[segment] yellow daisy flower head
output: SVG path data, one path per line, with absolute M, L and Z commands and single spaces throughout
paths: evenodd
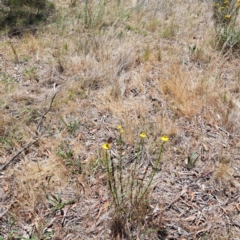
M 225 15 L 226 20 L 227 19 L 230 19 L 232 17 L 229 15 Z
M 105 143 L 102 145 L 103 149 L 108 150 L 112 147 L 111 146 L 109 143 Z
M 224 1 L 224 4 L 228 4 L 228 1 Z
M 218 3 L 214 5 L 216 6 L 214 7 L 219 7 L 219 3 Z
M 225 10 L 224 9 L 223 5 L 222 7 L 220 7 L 221 10 Z
M 161 139 L 163 142 L 166 142 L 170 139 L 166 136 L 162 136 Z
M 142 132 L 140 135 L 141 138 L 146 138 L 147 134 L 146 136 L 146 133 Z
M 120 133 L 124 133 L 124 130 L 120 124 L 117 128 L 118 129 Z

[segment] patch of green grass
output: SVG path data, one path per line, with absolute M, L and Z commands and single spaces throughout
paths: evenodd
M 72 201 L 64 202 L 61 197 L 58 193 L 56 197 L 54 194 L 47 194 L 46 196 L 47 200 L 49 203 L 52 211 L 55 212 L 62 209 L 65 206 L 71 204 L 75 203 L 74 202 L 72 199 Z
M 66 127 L 68 132 L 72 135 L 75 135 L 76 131 L 78 130 L 80 126 L 80 122 L 76 120 L 72 121 L 69 123 L 67 123 L 61 118 L 62 121 Z
M 9 151 L 11 150 L 11 151 L 16 147 L 16 143 L 18 143 L 22 141 L 23 140 L 23 136 L 22 136 L 18 134 L 13 130 L 7 130 L 7 135 L 5 136 L 0 136 L 0 144 L 1 142 L 0 148 L 2 148 Z
M 38 80 L 37 69 L 36 67 L 33 67 L 29 69 L 25 69 L 25 71 L 23 72 L 25 76 L 26 77 L 30 80 Z
M 198 155 L 197 152 L 193 152 L 192 155 L 187 157 L 187 168 L 190 169 L 194 168 L 199 157 L 199 153 Z
M 9 75 L 5 73 L 4 72 L 1 76 L 0 74 L 0 86 L 2 85 L 6 93 L 7 91 L 8 93 L 13 91 L 15 82 L 14 78 L 13 78 Z
M 172 20 L 168 23 L 166 23 L 164 24 L 162 29 L 160 30 L 158 31 L 160 31 L 160 35 L 164 38 L 171 38 L 175 37 L 176 33 L 177 29 L 178 31 L 178 25 L 173 21 L 175 20 Z
M 77 158 L 74 157 L 74 152 L 71 148 L 70 144 L 65 141 L 63 141 L 58 148 L 56 152 L 56 155 L 60 157 L 63 161 L 64 164 L 72 174 L 81 174 L 83 170 L 83 166 L 79 157 Z
M 61 143 L 57 150 L 56 154 L 63 159 L 67 160 L 72 158 L 73 157 L 73 153 L 74 153 L 71 149 L 69 144 L 65 141 Z

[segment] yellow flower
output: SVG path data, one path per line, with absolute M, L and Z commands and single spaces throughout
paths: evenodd
M 220 7 L 221 10 L 225 10 L 224 9 L 223 5 L 222 7 Z
M 220 4 L 215 4 L 215 7 L 218 7 L 219 5 Z
M 116 128 L 118 129 L 120 133 L 124 133 L 124 131 L 121 125 L 120 125 Z
M 239 3 L 240 3 L 240 0 L 236 1 Z
M 109 143 L 104 143 L 102 147 L 104 148 L 102 149 L 109 150 L 111 147 Z
M 224 4 L 228 4 L 228 1 L 224 1 Z
M 225 15 L 226 20 L 227 19 L 230 19 L 232 17 L 229 15 Z
M 161 139 L 163 142 L 166 142 L 170 139 L 166 136 L 162 136 Z
M 146 133 L 142 132 L 140 135 L 141 138 L 146 138 Z

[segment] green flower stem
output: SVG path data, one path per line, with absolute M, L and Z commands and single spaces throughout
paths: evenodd
M 136 177 L 137 165 L 139 162 L 142 155 L 142 153 L 144 141 L 142 138 L 141 141 L 139 143 L 137 151 L 137 158 L 134 164 L 134 169 L 131 173 L 131 180 L 130 191 L 131 189 L 130 196 L 132 205 L 134 204 L 133 200 L 133 196 L 134 182 L 136 181 Z M 137 187 L 138 185 L 138 179 L 137 181 Z
M 122 160 L 123 146 L 123 142 L 121 132 L 120 135 L 120 140 L 119 138 L 120 142 L 120 165 L 119 169 L 120 167 L 119 174 L 119 178 L 120 188 L 121 200 L 123 204 L 123 187 L 124 189 L 122 178 L 122 169 L 123 171 L 122 166 Z
M 118 197 L 117 188 L 115 174 L 115 168 L 114 163 L 112 158 L 110 156 L 111 168 L 111 179 L 113 183 L 113 190 L 115 201 L 115 203 L 118 207 L 119 205 Z
M 159 153 L 158 157 L 154 166 L 151 173 L 149 181 L 146 187 L 143 191 L 141 195 L 140 193 L 140 198 L 139 196 L 138 201 L 141 201 L 143 197 L 144 197 L 150 186 L 157 171 L 159 164 L 161 160 L 162 153 L 164 148 L 164 143 L 162 143 Z
M 111 170 L 109 163 L 109 159 L 111 158 L 108 153 L 108 151 L 106 151 L 105 162 L 106 162 L 107 170 L 108 178 L 108 182 L 109 188 L 114 200 L 115 205 L 119 205 L 118 204 L 116 193 L 116 184 L 113 183 L 115 182 L 114 175 L 114 169 Z M 112 164 L 113 166 L 113 163 Z

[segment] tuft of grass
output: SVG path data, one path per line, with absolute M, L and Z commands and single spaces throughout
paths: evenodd
M 27 79 L 31 80 L 35 80 L 38 81 L 37 68 L 35 67 L 33 67 L 29 69 L 25 69 L 24 74 L 25 75 Z
M 75 120 L 71 121 L 70 123 L 66 123 L 63 119 L 62 117 L 61 120 L 64 124 L 66 126 L 67 130 L 70 134 L 71 135 L 73 135 L 74 136 L 80 125 L 79 121 Z
M 15 219 L 14 215 L 10 215 L 10 213 L 7 217 L 6 222 L 6 226 L 8 233 L 8 234 L 4 236 L 2 235 L 0 235 L 0 239 L 3 240 L 10 240 L 15 239 L 16 235 L 17 237 L 17 232 L 14 228 L 16 223 L 16 217 Z
M 160 31 L 161 36 L 164 38 L 174 38 L 176 35 L 176 31 L 178 30 L 178 26 L 175 21 L 176 20 L 172 19 L 170 20 L 166 23 L 163 25 L 163 29 L 161 30 Z
M 14 55 L 14 59 L 16 63 L 19 63 L 19 57 L 16 49 L 11 41 L 9 41 L 9 44 Z
M 219 185 L 226 185 L 228 186 L 231 182 L 233 178 L 232 173 L 233 175 L 233 170 L 230 165 L 231 165 L 231 162 L 229 158 L 225 157 L 221 157 L 216 171 L 215 172 L 214 177 L 216 181 Z
M 56 197 L 54 194 L 48 194 L 47 193 L 46 198 L 50 205 L 53 212 L 55 212 L 62 209 L 65 206 L 69 204 L 73 204 L 74 202 L 75 201 L 64 202 L 61 197 L 59 193 Z
M 60 157 L 67 160 L 67 159 L 71 159 L 73 157 L 73 153 L 74 153 L 71 149 L 69 144 L 66 142 L 62 142 L 59 147 L 56 154 Z
M 197 152 L 193 152 L 192 155 L 187 157 L 186 162 L 187 168 L 190 169 L 194 168 L 199 157 L 199 153 L 198 155 Z

